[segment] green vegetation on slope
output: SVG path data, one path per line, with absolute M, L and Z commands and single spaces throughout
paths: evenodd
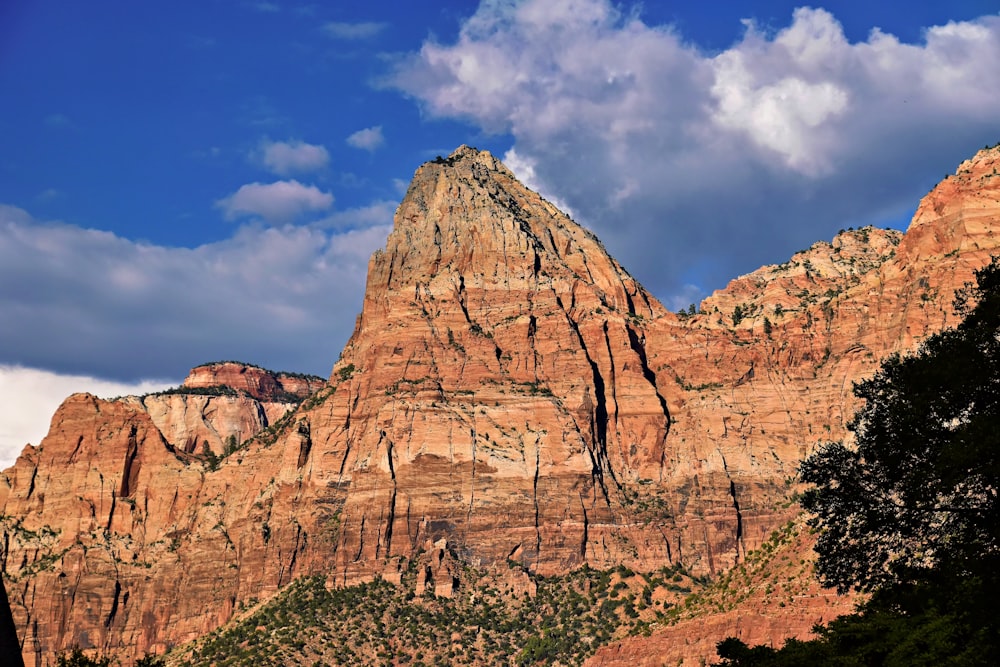
M 415 568 L 408 570 L 399 586 L 381 580 L 329 591 L 321 577 L 300 578 L 274 598 L 196 642 L 173 651 L 167 656 L 169 665 L 231 667 L 281 665 L 407 665 L 415 667 L 438 665 L 578 665 L 601 645 L 632 632 L 642 632 L 652 618 L 664 619 L 663 611 L 698 584 L 679 567 L 668 568 L 652 576 L 637 574 L 625 568 L 603 571 L 584 568 L 564 576 L 547 578 L 524 574 L 514 564 L 511 571 L 536 587 L 535 595 L 512 590 L 500 579 L 466 569 L 453 598 L 436 597 L 430 593 L 415 595 Z

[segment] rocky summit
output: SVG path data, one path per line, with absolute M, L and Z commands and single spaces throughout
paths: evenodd
M 523 185 L 491 154 L 466 147 L 418 168 L 385 246 L 371 258 L 363 311 L 327 382 L 226 362 L 197 367 L 180 388 L 162 394 L 105 401 L 88 395 L 71 396 L 59 409 L 43 442 L 27 448 L 0 481 L 3 572 L 27 665 L 52 664 L 57 653 L 78 646 L 127 660 L 196 639 L 302 577 L 320 577 L 329 590 L 374 581 L 401 582 L 416 566 L 418 588 L 446 599 L 471 584 L 471 572 L 518 573 L 517 594 L 535 594 L 531 578 L 618 567 L 637 572 L 671 571 L 751 587 L 762 581 L 760 551 L 775 529 L 795 518 L 796 466 L 820 442 L 849 436 L 845 426 L 856 407 L 851 382 L 870 375 L 886 355 L 914 348 L 924 337 L 954 322 L 952 297 L 997 250 L 1000 225 L 1000 150 L 982 150 L 925 197 L 907 234 L 868 228 L 849 231 L 738 279 L 691 310 L 670 314 L 609 255 L 595 237 Z M 743 596 L 747 604 L 704 604 L 596 653 L 593 664 L 638 664 L 642 654 L 694 661 L 711 655 L 718 637 L 696 629 L 714 614 L 716 631 L 777 642 L 851 608 L 851 600 L 818 592 L 807 567 L 808 535 L 787 539 L 802 603 L 772 595 Z

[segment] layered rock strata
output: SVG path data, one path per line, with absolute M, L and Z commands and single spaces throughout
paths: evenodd
M 68 646 L 92 647 L 127 658 L 189 640 L 224 622 L 242 605 L 270 595 L 297 575 L 323 573 L 334 586 L 398 572 L 404 563 L 444 544 L 459 562 L 481 567 L 511 559 L 542 575 L 589 564 L 601 568 L 622 563 L 641 571 L 680 561 L 699 574 L 729 569 L 797 511 L 787 501 L 798 461 L 821 441 L 842 437 L 855 406 L 850 383 L 874 371 L 880 359 L 951 323 L 951 296 L 996 249 L 998 151 L 982 151 L 924 199 L 907 236 L 870 229 L 848 231 L 797 255 L 786 265 L 764 267 L 708 298 L 694 316 L 670 314 L 607 254 L 595 238 L 521 184 L 492 155 L 465 148 L 419 169 L 397 213 L 392 235 L 370 263 L 363 313 L 329 381 L 283 419 L 266 412 L 259 421 L 187 397 L 182 404 L 72 396 L 58 411 L 40 447 L 28 447 L 0 482 L 4 570 L 28 665 L 42 665 Z M 234 385 L 261 398 L 278 398 L 254 373 L 223 369 L 193 372 L 192 386 Z M 219 463 L 198 456 L 201 441 L 213 452 L 235 431 L 244 442 Z M 447 580 L 448 562 L 428 574 L 435 587 Z

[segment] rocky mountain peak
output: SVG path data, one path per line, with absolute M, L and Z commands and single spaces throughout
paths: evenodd
M 590 523 L 613 526 L 622 507 L 624 480 L 659 476 L 670 418 L 645 354 L 645 326 L 666 312 L 604 249 L 594 236 L 520 182 L 492 155 L 464 146 L 450 156 L 420 166 L 398 210 L 385 248 L 371 258 L 362 316 L 331 378 L 334 409 L 347 431 L 337 436 L 350 445 L 342 470 L 364 460 L 364 471 L 353 469 L 351 483 L 379 490 L 347 498 L 344 534 L 358 540 L 361 525 L 381 536 L 344 544 L 343 554 L 361 555 L 343 566 L 344 581 L 357 575 L 358 563 L 386 554 L 408 556 L 413 544 L 444 538 L 481 564 L 502 561 L 513 554 L 528 566 L 550 572 L 588 561 L 604 563 L 624 557 L 624 552 Z M 407 516 L 450 516 L 450 520 L 421 525 L 401 519 L 398 508 L 407 507 Z M 504 536 L 494 532 L 495 510 L 510 518 L 511 529 Z M 420 479 L 420 493 L 405 488 L 404 479 Z M 544 517 L 559 517 L 557 530 Z M 566 507 L 566 493 L 576 499 Z
M 565 300 L 568 307 L 583 307 L 578 298 L 593 310 L 600 308 L 646 318 L 658 317 L 664 311 L 606 251 L 597 238 L 523 184 L 498 160 L 490 154 L 464 145 L 446 158 L 439 158 L 420 167 L 395 215 L 395 223 L 384 250 L 377 251 L 371 260 L 364 312 L 360 326 L 364 327 L 377 312 L 384 312 L 386 296 L 396 290 L 412 291 L 431 300 L 453 293 L 503 293 L 513 297 L 516 293 L 552 292 Z M 502 302 L 477 302 L 464 299 L 465 309 L 483 308 L 482 318 L 488 321 L 514 317 L 516 312 L 499 312 Z M 524 302 L 512 305 L 523 312 Z

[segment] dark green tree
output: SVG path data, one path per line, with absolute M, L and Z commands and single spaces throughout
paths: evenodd
M 56 667 L 109 667 L 111 663 L 110 658 L 90 658 L 79 648 L 75 648 L 68 654 L 60 655 L 57 660 Z
M 76 648 L 67 654 L 60 655 L 57 659 L 56 663 L 56 667 L 112 667 L 111 659 L 107 657 L 88 657 L 80 648 Z M 147 654 L 136 661 L 133 667 L 163 667 L 164 663 L 161 658 Z M 5 665 L 8 663 L 0 663 Z

